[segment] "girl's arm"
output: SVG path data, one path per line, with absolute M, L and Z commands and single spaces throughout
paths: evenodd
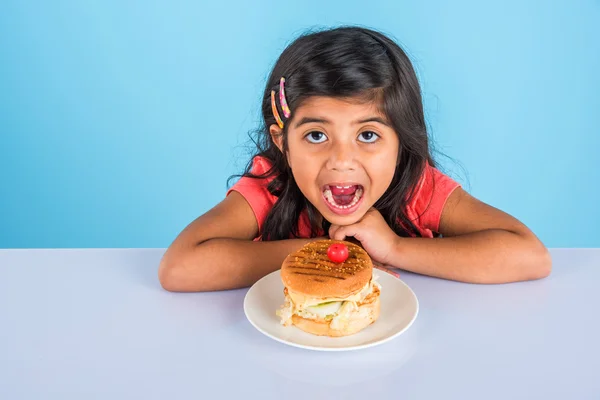
M 548 276 L 551 270 L 551 259 L 547 250 L 534 234 L 523 224 L 511 216 L 472 197 L 459 187 L 449 197 L 443 209 L 439 229 L 444 238 L 406 238 L 397 236 L 391 229 L 377 210 L 372 209 L 357 223 L 346 226 L 332 225 L 329 231 L 330 237 L 341 240 L 347 237 L 355 237 L 375 261 L 387 266 L 446 279 L 474 283 L 502 283 L 538 279 Z
M 475 283 L 503 283 L 544 278 L 551 273 L 551 258 L 546 248 L 526 226 L 511 216 L 474 198 L 458 187 L 449 198 L 443 210 L 440 225 L 440 233 L 445 237 L 432 239 L 398 237 L 387 262 L 396 267 L 415 272 L 454 280 Z
M 160 263 L 159 270 L 159 279 L 163 288 L 170 291 L 183 292 L 209 291 L 231 289 L 249 286 L 264 276 L 280 268 L 285 256 L 313 239 L 296 239 L 266 242 L 252 241 L 258 233 L 258 225 L 251 207 L 239 193 L 233 191 L 222 202 L 187 226 L 167 249 Z

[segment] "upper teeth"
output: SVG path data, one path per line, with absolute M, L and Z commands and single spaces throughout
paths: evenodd
M 335 188 L 340 189 L 348 189 L 353 187 L 355 185 L 343 186 L 337 186 L 336 184 Z

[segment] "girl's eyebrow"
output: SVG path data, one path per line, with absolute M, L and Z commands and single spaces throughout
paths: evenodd
M 330 124 L 332 122 L 324 118 L 318 117 L 319 118 L 311 117 L 304 117 L 298 121 L 294 126 L 295 129 L 305 124 L 313 123 Z M 359 124 L 363 124 L 369 122 L 376 122 L 389 127 L 390 125 L 385 119 L 375 116 L 364 118 L 365 119 L 357 120 L 352 122 L 353 125 Z
M 300 127 L 302 125 L 312 123 L 330 124 L 331 123 L 329 120 L 322 118 L 306 117 L 304 117 L 298 121 L 294 126 L 296 128 Z
M 376 122 L 386 126 L 390 127 L 390 124 L 384 119 L 380 117 L 374 116 L 372 117 L 368 117 L 368 118 L 352 122 L 354 123 L 352 124 L 363 124 L 369 122 Z

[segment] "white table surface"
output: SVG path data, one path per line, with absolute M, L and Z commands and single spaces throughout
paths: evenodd
M 600 399 L 600 249 L 553 249 L 554 273 L 545 280 L 513 284 L 488 286 L 464 284 L 404 273 L 401 278 L 414 290 L 420 302 L 420 314 L 410 330 L 387 344 L 355 352 L 327 353 L 293 348 L 264 337 L 245 320 L 242 305 L 246 289 L 226 292 L 182 294 L 165 292 L 157 281 L 157 266 L 164 249 L 113 249 L 41 250 L 0 250 L 0 399 L 255 399 L 481 399 Z

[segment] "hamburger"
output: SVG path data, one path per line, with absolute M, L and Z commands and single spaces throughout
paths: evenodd
M 305 245 L 298 250 L 288 255 L 281 265 L 281 277 L 284 287 L 285 302 L 277 312 L 283 326 L 293 325 L 304 331 L 315 335 L 337 337 L 351 335 L 360 331 L 376 321 L 380 312 L 380 286 L 373 277 L 373 265 L 371 259 L 363 248 L 349 241 L 319 240 Z

